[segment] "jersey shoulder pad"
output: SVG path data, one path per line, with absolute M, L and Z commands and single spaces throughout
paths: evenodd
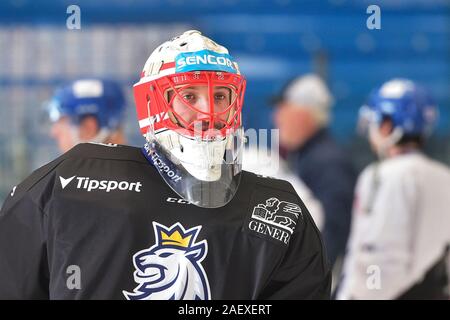
M 283 191 L 292 193 L 296 195 L 296 193 L 291 183 L 285 180 L 279 179 L 274 177 L 261 175 L 252 173 L 249 173 L 253 175 L 254 175 L 255 183 L 262 186 L 275 190 Z
M 8 195 L 4 203 L 3 209 L 7 210 L 8 208 L 13 206 L 19 201 L 37 184 L 48 176 L 59 164 L 63 162 L 65 158 L 65 153 L 59 157 L 45 165 L 37 169 L 33 172 L 19 184 L 13 187 L 11 191 Z
M 36 170 L 32 173 L 24 180 L 12 189 L 5 202 L 4 207 L 6 209 L 12 206 L 23 198 L 23 196 L 33 190 L 33 187 L 47 178 L 64 162 L 71 161 L 71 159 L 96 158 L 100 159 L 121 160 L 128 160 L 141 162 L 145 163 L 145 159 L 142 155 L 139 148 L 121 145 L 112 145 L 88 143 L 83 143 L 77 145 L 65 153 L 54 160 Z
M 131 146 L 114 144 L 92 143 L 82 143 L 77 145 L 67 152 L 65 154 L 65 159 L 76 158 L 96 158 L 100 159 L 121 160 L 136 161 L 145 163 L 145 159 L 141 153 L 139 148 Z

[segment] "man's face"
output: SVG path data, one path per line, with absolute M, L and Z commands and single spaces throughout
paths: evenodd
M 300 107 L 288 102 L 282 102 L 276 106 L 277 108 L 274 114 L 274 123 L 279 130 L 280 144 L 288 150 L 294 150 L 303 145 L 310 136 L 314 129 L 316 122 L 311 112 L 308 108 Z
M 77 144 L 81 142 L 86 142 L 92 140 L 97 134 L 99 130 L 97 120 L 92 116 L 88 116 L 83 119 L 77 127 L 71 122 L 69 117 L 64 116 L 52 124 L 50 133 L 52 137 L 56 140 L 59 148 L 61 152 L 65 152 L 69 150 Z
M 216 86 L 213 90 L 213 111 L 211 106 L 208 91 L 208 86 L 198 86 L 193 86 L 185 87 L 179 90 L 179 94 L 174 97 L 172 105 L 175 114 L 170 114 L 172 121 L 179 124 L 181 127 L 193 129 L 200 125 L 202 126 L 202 130 L 208 129 L 210 120 L 210 114 L 214 113 L 214 128 L 219 129 L 223 128 L 234 111 L 229 109 L 229 107 L 232 101 L 231 90 L 226 87 Z M 171 91 L 168 96 L 170 101 L 174 95 L 173 91 Z
M 379 153 L 382 149 L 393 129 L 393 125 L 391 120 L 385 119 L 387 120 L 383 120 L 379 126 L 373 125 L 370 127 L 369 132 L 369 141 L 372 149 L 375 153 Z
M 61 117 L 60 119 L 53 123 L 52 127 L 50 132 L 52 137 L 56 140 L 59 148 L 63 153 L 71 149 L 76 143 L 74 138 L 73 131 L 74 130 L 69 118 L 67 117 Z

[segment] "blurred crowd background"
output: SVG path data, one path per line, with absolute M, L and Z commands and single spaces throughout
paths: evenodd
M 0 203 L 15 185 L 35 169 L 57 156 L 59 152 L 54 141 L 49 136 L 50 125 L 42 106 L 51 96 L 55 87 L 63 82 L 81 77 L 95 76 L 117 80 L 126 92 L 128 105 L 126 116 L 125 131 L 129 144 L 139 146 L 144 143 L 137 126 L 131 87 L 138 79 L 144 62 L 155 47 L 163 41 L 188 29 L 197 29 L 230 49 L 248 80 L 244 111 L 244 124 L 246 128 L 274 128 L 268 98 L 279 91 L 286 81 L 300 74 L 315 72 L 325 78 L 335 99 L 332 113 L 331 130 L 340 143 L 348 150 L 356 168 L 361 169 L 373 158 L 366 141 L 355 133 L 358 111 L 372 88 L 393 77 L 406 77 L 421 83 L 430 89 L 440 108 L 440 119 L 436 132 L 427 147 L 427 152 L 444 163 L 450 164 L 450 44 L 449 2 L 444 0 L 406 0 L 376 1 L 354 0 L 252 0 L 242 1 L 232 0 L 198 1 L 176 0 L 81 0 L 75 1 L 33 0 L 3 0 L 0 4 Z M 381 7 L 381 30 L 370 30 L 365 26 L 368 15 L 365 10 L 372 3 Z M 70 30 L 66 27 L 67 7 L 75 3 L 81 8 L 81 29 Z

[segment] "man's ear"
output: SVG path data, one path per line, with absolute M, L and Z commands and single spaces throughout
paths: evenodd
M 99 128 L 98 122 L 95 116 L 85 116 L 81 121 L 79 125 L 79 136 L 80 140 L 84 141 L 88 141 L 92 139 L 98 134 Z

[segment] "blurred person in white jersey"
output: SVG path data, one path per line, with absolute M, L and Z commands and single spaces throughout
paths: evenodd
M 448 299 L 448 281 L 446 264 L 450 232 L 450 171 L 447 166 L 431 159 L 422 152 L 423 145 L 432 130 L 437 118 L 437 107 L 425 88 L 407 79 L 392 79 L 373 91 L 366 105 L 361 108 L 360 121 L 368 130 L 368 137 L 373 149 L 379 157 L 379 161 L 368 166 L 360 175 L 356 187 L 351 232 L 345 260 L 343 276 L 337 294 L 337 299 Z

